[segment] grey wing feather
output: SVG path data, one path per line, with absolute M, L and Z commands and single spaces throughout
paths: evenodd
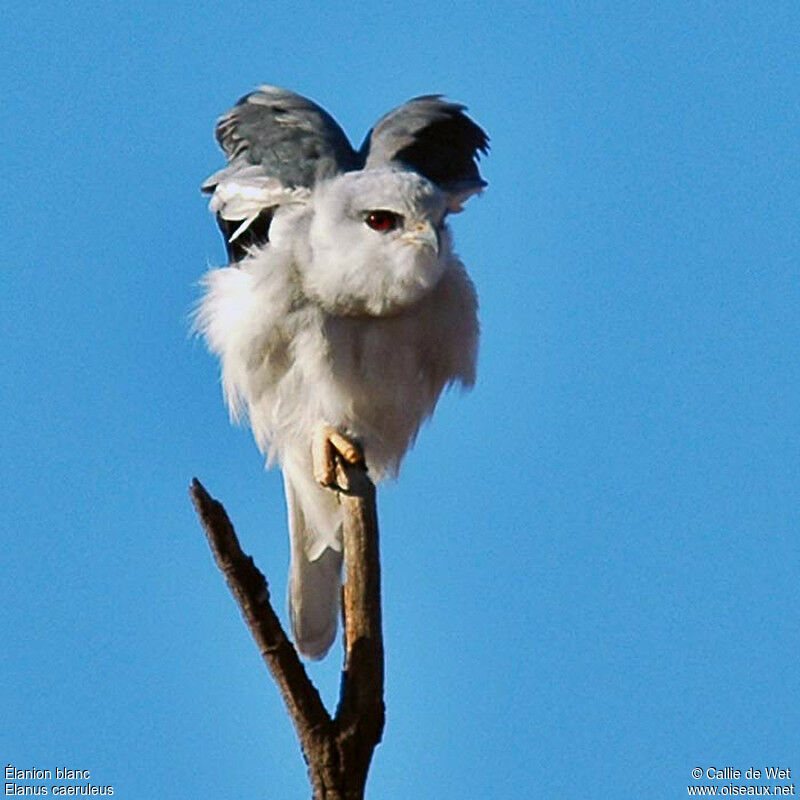
M 208 178 L 202 186 L 204 192 L 212 194 L 210 208 L 216 213 L 232 261 L 239 261 L 251 246 L 268 241 L 268 231 L 274 208 L 284 203 L 302 200 L 317 181 L 354 168 L 358 163 L 358 157 L 341 128 L 326 111 L 311 101 L 287 90 L 269 86 L 263 86 L 239 100 L 235 107 L 220 118 L 216 127 L 216 139 L 228 158 L 228 165 Z
M 230 161 L 241 159 L 247 163 L 260 165 L 266 174 L 276 178 L 286 187 L 301 186 L 311 188 L 318 179 L 352 169 L 356 162 L 356 156 L 345 134 L 333 118 L 317 104 L 290 91 L 270 86 L 264 86 L 240 99 L 233 109 L 219 119 L 216 129 L 216 138 Z
M 438 185 L 449 196 L 451 211 L 459 211 L 461 202 L 487 185 L 478 171 L 477 161 L 480 155 L 488 152 L 488 135 L 464 113 L 466 106 L 443 100 L 440 95 L 426 95 L 411 100 L 382 117 L 368 134 L 359 152 L 367 169 L 398 163 L 411 168 Z

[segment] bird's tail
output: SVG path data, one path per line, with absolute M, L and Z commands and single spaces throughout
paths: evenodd
M 310 480 L 294 474 L 284 466 L 284 481 L 289 519 L 291 556 L 288 590 L 289 613 L 294 641 L 300 653 L 311 659 L 320 659 L 325 655 L 335 638 L 340 604 L 342 556 L 340 538 L 340 512 L 333 494 L 322 489 Z

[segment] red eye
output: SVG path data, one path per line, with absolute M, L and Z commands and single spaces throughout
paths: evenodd
M 400 216 L 392 212 L 383 210 L 376 210 L 369 213 L 365 219 L 366 224 L 372 229 L 379 232 L 387 232 L 396 228 L 400 221 Z

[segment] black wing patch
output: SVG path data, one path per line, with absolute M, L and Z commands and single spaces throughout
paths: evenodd
M 481 154 L 487 154 L 489 141 L 485 132 L 464 113 L 466 106 L 445 101 L 438 95 L 428 95 L 413 99 L 384 116 L 368 134 L 360 150 L 360 154 L 367 168 L 400 163 L 415 170 L 435 183 L 447 194 L 468 196 L 482 189 L 487 184 L 480 175 L 477 162 Z
M 237 221 L 228 221 L 219 214 L 215 216 L 224 240 L 229 263 L 237 263 L 246 257 L 253 248 L 267 244 L 269 240 L 269 230 L 275 208 L 266 208 L 260 212 L 253 222 L 236 238 L 232 238 L 241 223 Z

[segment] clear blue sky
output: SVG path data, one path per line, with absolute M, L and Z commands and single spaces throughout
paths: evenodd
M 799 766 L 800 358 L 799 206 L 800 16 L 796 3 L 643 3 L 357 4 L 351 11 L 309 3 L 11 3 L 0 12 L 1 275 L 0 496 L 4 529 L 0 666 L 0 763 L 83 769 L 127 800 L 307 797 L 304 768 L 289 720 L 209 553 L 186 494 L 193 474 L 224 501 L 249 552 L 267 575 L 282 615 L 288 554 L 280 477 L 265 471 L 248 431 L 229 427 L 214 362 L 187 330 L 200 274 L 223 259 L 223 248 L 198 186 L 223 161 L 213 139 L 214 119 L 254 86 L 266 81 L 304 93 L 330 109 L 356 144 L 379 115 L 413 95 L 438 91 L 466 104 L 493 141 L 482 167 L 490 188 L 453 222 L 458 248 L 479 289 L 483 330 L 478 385 L 470 395 L 448 394 L 407 460 L 400 481 L 381 490 L 388 723 L 370 775 L 369 798 L 664 798 L 685 796 L 693 767 Z M 312 671 L 330 705 L 337 696 L 339 649 Z

